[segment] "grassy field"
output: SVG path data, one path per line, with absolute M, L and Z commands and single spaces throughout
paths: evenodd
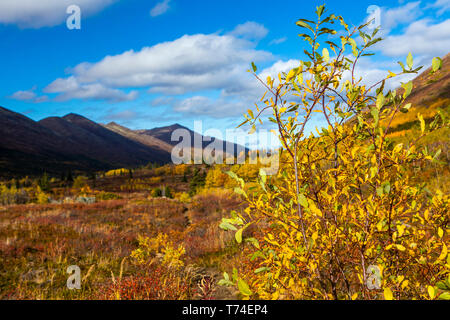
M 238 210 L 243 207 L 241 200 L 229 190 L 221 189 L 204 190 L 191 197 L 182 192 L 190 190 L 188 180 L 192 180 L 192 175 L 167 175 L 164 169 L 142 170 L 134 171 L 132 180 L 128 175 L 108 176 L 96 180 L 95 184 L 81 189 L 62 188 L 57 181 L 47 194 L 53 203 L 39 204 L 35 203 L 0 206 L 0 299 L 113 299 L 138 298 L 142 299 L 215 298 L 225 299 L 235 297 L 235 293 L 216 284 L 221 272 L 238 252 L 232 240 L 232 235 L 218 228 L 219 221 L 232 210 Z M 159 234 L 166 234 L 175 246 L 182 245 L 185 250 L 182 269 L 164 268 L 160 262 L 142 266 L 129 256 L 139 245 L 138 236 L 155 237 Z M 65 284 L 69 276 L 65 271 L 69 265 L 77 265 L 81 268 L 82 290 L 68 290 Z M 173 188 L 176 199 L 164 197 L 152 197 L 153 190 L 162 184 Z M 201 279 L 215 279 L 207 297 L 201 295 L 202 290 Z M 92 204 L 83 203 L 76 197 L 81 194 L 87 197 L 114 198 L 110 200 L 97 200 Z

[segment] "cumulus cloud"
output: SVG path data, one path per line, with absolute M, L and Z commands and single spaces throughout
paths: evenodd
M 388 32 L 398 26 L 403 24 L 412 22 L 416 20 L 421 14 L 422 16 L 422 11 L 420 7 L 421 1 L 417 1 L 413 2 L 410 2 L 402 6 L 394 8 L 383 8 L 381 14 L 381 27 L 383 31 Z
M 177 101 L 173 106 L 174 111 L 192 115 L 204 115 L 209 116 L 213 118 L 224 118 L 238 115 L 242 115 L 243 110 L 249 106 L 242 100 L 230 100 L 222 98 L 212 99 L 208 97 L 202 96 L 195 96 L 183 100 Z
M 170 8 L 170 1 L 172 0 L 163 0 L 162 2 L 158 3 L 151 9 L 150 14 L 153 17 L 155 17 L 163 14 L 167 12 Z
M 123 110 L 125 111 L 121 111 L 108 114 L 103 117 L 103 119 L 110 121 L 116 121 L 133 120 L 137 118 L 138 114 L 138 113 L 132 110 Z
M 269 45 L 275 45 L 283 43 L 287 40 L 287 37 L 281 37 L 283 38 L 274 39 L 270 41 Z
M 107 87 L 100 83 L 81 83 L 74 77 L 72 76 L 68 78 L 60 78 L 55 80 L 44 89 L 44 92 L 49 93 L 56 93 L 60 94 L 54 99 L 57 101 L 65 101 L 73 99 L 89 100 L 90 99 L 106 100 L 112 102 L 117 102 L 134 100 L 137 96 L 137 91 L 133 91 L 126 93 L 120 90 Z
M 133 95 L 126 95 L 118 88 L 146 88 L 151 92 L 169 95 L 182 94 L 205 90 L 231 90 L 236 84 L 249 77 L 246 71 L 252 61 L 266 61 L 273 58 L 271 53 L 255 49 L 255 43 L 229 35 L 205 34 L 186 35 L 176 40 L 162 43 L 136 51 L 132 50 L 113 56 L 108 56 L 96 63 L 82 63 L 71 69 L 72 75 L 66 78 L 59 78 L 45 88 L 45 92 L 62 94 L 59 98 L 65 100 L 72 98 L 105 98 L 119 100 L 132 99 Z
M 12 99 L 23 101 L 30 100 L 34 99 L 36 97 L 36 93 L 30 90 L 26 90 L 22 91 L 18 91 L 16 92 L 12 95 L 11 96 Z
M 236 26 L 234 30 L 229 33 L 230 35 L 244 38 L 252 40 L 258 40 L 264 38 L 265 38 L 269 31 L 261 24 L 251 21 L 250 21 L 243 24 Z
M 35 91 L 37 87 L 35 86 L 29 90 L 21 90 L 16 92 L 12 94 L 9 98 L 21 101 L 27 101 L 37 103 L 44 102 L 48 100 L 48 96 L 38 96 L 35 92 Z
M 427 6 L 426 8 L 438 9 L 437 14 L 439 16 L 449 11 L 450 11 L 450 0 L 435 0 L 437 1 Z
M 74 0 L 47 0 L 43 1 L 29 0 L 2 0 L 0 3 L 0 23 L 7 24 L 13 24 L 17 25 L 21 28 L 38 28 L 57 25 L 65 21 L 68 16 L 66 12 L 67 7 L 74 4 Z M 76 4 L 81 8 L 82 16 L 85 17 L 97 13 L 117 0 L 76 0 Z
M 428 57 L 447 54 L 450 47 L 450 33 L 447 31 L 450 30 L 450 18 L 440 23 L 435 23 L 428 19 L 421 19 L 409 25 L 403 34 L 395 35 L 390 35 L 375 48 L 379 49 L 385 55 L 392 57 L 403 56 L 411 52 L 415 55 L 423 55 Z

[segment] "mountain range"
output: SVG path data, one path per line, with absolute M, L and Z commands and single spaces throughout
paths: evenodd
M 82 116 L 72 113 L 62 117 L 49 117 L 39 121 L 35 121 L 23 115 L 4 108 L 0 106 L 0 170 L 0 177 L 9 177 L 40 174 L 44 172 L 55 174 L 66 172 L 70 170 L 88 172 L 126 167 L 133 167 L 153 163 L 165 164 L 171 162 L 171 151 L 178 141 L 171 141 L 172 132 L 177 129 L 184 129 L 188 130 L 192 138 L 196 135 L 204 141 L 203 148 L 211 142 L 209 137 L 204 137 L 179 124 L 148 130 L 132 130 L 113 122 L 106 124 L 97 123 Z M 226 146 L 227 142 L 216 140 Z M 237 149 L 237 145 L 232 144 L 232 147 Z
M 106 124 L 97 123 L 82 116 L 72 113 L 62 117 L 49 117 L 37 122 L 23 115 L 4 108 L 0 106 L 0 178 L 5 178 L 28 175 L 38 175 L 44 172 L 55 174 L 70 170 L 88 172 L 118 168 L 144 165 L 150 162 L 163 164 L 171 162 L 171 151 L 178 142 L 171 140 L 172 133 L 178 129 L 186 129 L 190 133 L 192 147 L 195 139 L 201 139 L 203 149 L 212 142 L 221 143 L 225 150 L 234 150 L 235 156 L 242 147 L 232 143 L 204 136 L 178 124 L 146 130 L 132 130 L 113 122 Z M 414 104 L 409 113 L 404 114 L 392 123 L 392 131 L 401 134 L 410 129 L 417 121 L 417 113 L 421 113 L 428 120 L 440 109 L 448 114 L 450 106 L 450 53 L 443 58 L 442 68 L 438 75 L 430 75 L 430 67 L 413 80 L 413 92 L 407 101 Z M 448 137 L 441 137 L 447 144 Z

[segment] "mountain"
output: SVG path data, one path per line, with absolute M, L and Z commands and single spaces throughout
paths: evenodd
M 142 165 L 151 162 L 166 163 L 171 160 L 170 153 L 160 149 L 153 148 L 120 135 L 82 116 L 71 114 L 61 117 L 50 117 L 37 122 L 23 115 L 4 108 L 0 107 L 0 162 L 0 177 L 10 177 L 28 175 L 42 174 L 44 171 L 55 174 L 71 170 L 90 171 Z
M 191 138 L 191 145 L 194 149 L 195 140 L 203 142 L 201 146 L 203 149 L 212 143 L 221 144 L 224 152 L 228 150 L 233 150 L 232 155 L 237 155 L 241 149 L 246 153 L 248 153 L 249 149 L 231 142 L 225 141 L 215 138 L 207 136 L 203 136 L 200 134 L 191 130 L 190 129 L 179 124 L 175 124 L 173 125 L 164 127 L 160 127 L 148 130 L 136 130 L 135 132 L 141 135 L 154 137 L 172 146 L 178 145 L 181 141 L 172 141 L 172 133 L 176 130 L 186 130 L 189 134 Z
M 404 130 L 408 130 L 415 124 L 417 124 L 417 116 L 419 112 L 426 120 L 431 119 L 436 113 L 439 108 L 446 112 L 450 112 L 450 52 L 442 60 L 442 69 L 435 74 L 430 74 L 431 70 L 431 67 L 424 71 L 412 81 L 413 85 L 413 89 L 411 94 L 407 99 L 405 103 L 411 103 L 412 106 L 408 113 L 402 115 L 393 120 L 391 132 L 400 132 Z M 398 94 L 402 94 L 404 89 L 402 88 L 397 89 Z
M 203 136 L 187 128 L 177 124 L 170 126 L 146 130 L 132 130 L 113 122 L 103 125 L 79 115 L 71 113 L 63 117 L 48 117 L 37 122 L 23 115 L 4 108 L 0 107 L 0 170 L 0 177 L 7 178 L 28 175 L 39 175 L 45 172 L 52 174 L 58 174 L 70 170 L 87 172 L 143 165 L 153 162 L 162 164 L 171 162 L 171 151 L 178 141 L 171 141 L 172 132 L 177 129 L 185 129 L 191 136 L 192 147 L 195 139 L 202 141 L 202 149 L 214 141 L 223 145 L 225 151 L 227 145 L 230 150 L 239 150 L 238 146 L 221 140 Z
M 150 147 L 158 149 L 162 151 L 168 152 L 170 153 L 173 147 L 172 145 L 165 142 L 153 136 L 144 134 L 140 134 L 138 131 L 134 131 L 130 129 L 120 125 L 114 122 L 111 122 L 103 126 L 104 127 L 125 137 Z
M 165 151 L 157 149 L 152 149 L 143 144 L 127 138 L 100 125 L 84 117 L 74 114 L 69 114 L 61 118 L 52 117 L 41 120 L 39 124 L 43 125 L 68 141 L 70 141 L 73 149 L 80 153 L 98 161 L 109 165 L 109 167 L 116 167 L 148 163 L 149 161 L 163 163 L 170 161 L 170 155 Z

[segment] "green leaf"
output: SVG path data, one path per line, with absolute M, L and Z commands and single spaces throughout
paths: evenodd
M 440 69 L 442 68 L 442 59 L 438 57 L 434 57 L 436 58 L 433 58 L 432 63 L 432 71 L 435 72 Z
M 260 176 L 263 183 L 265 184 L 267 180 L 267 175 L 264 169 L 262 168 L 260 168 L 259 173 Z
M 256 274 L 263 272 L 269 271 L 271 269 L 267 267 L 262 267 L 257 269 L 253 272 Z
M 385 97 L 383 93 L 381 92 L 380 92 L 377 97 L 376 104 L 377 109 L 380 110 L 384 105 L 385 101 Z
M 389 194 L 391 189 L 391 186 L 389 182 L 386 182 L 382 185 L 384 185 L 384 193 Z
M 384 188 L 382 187 L 378 187 L 376 190 L 377 195 L 380 197 L 384 194 Z
M 260 249 L 260 246 L 258 240 L 255 238 L 246 238 L 245 241 L 248 242 L 252 243 L 257 249 Z
M 243 280 L 242 279 L 238 279 L 238 288 L 241 293 L 245 296 L 248 296 L 252 295 L 252 292 L 249 287 L 247 283 Z
M 409 81 L 409 82 L 402 84 L 402 86 L 405 90 L 404 94 L 403 95 L 404 98 L 406 98 L 410 95 L 412 91 L 413 85 L 412 81 Z
M 375 121 L 375 125 L 378 126 L 379 118 L 379 110 L 376 108 L 372 108 L 371 110 L 371 114 L 373 117 Z
M 442 293 L 439 297 L 440 300 L 450 300 L 450 292 L 446 292 Z
M 236 187 L 235 189 L 234 187 L 234 192 L 238 194 L 243 195 L 245 196 L 246 194 L 243 189 Z
M 238 277 L 238 272 L 236 268 L 234 267 L 233 266 L 232 279 L 234 282 L 237 281 Z
M 224 221 L 222 221 L 219 226 L 222 229 L 227 231 L 230 230 L 235 231 L 238 229 L 235 226 L 228 222 Z
M 441 289 L 442 290 L 449 290 L 450 288 L 447 288 L 447 286 L 443 281 L 439 281 L 441 282 L 436 283 L 437 288 Z
M 413 66 L 413 57 L 411 52 L 410 52 L 407 57 L 406 63 L 407 61 L 407 65 L 411 70 Z
M 298 20 L 296 23 L 297 26 L 309 29 L 310 31 L 314 33 L 314 31 L 312 27 L 308 24 L 305 22 L 301 20 Z
M 254 63 L 253 61 L 251 64 L 253 71 L 254 72 L 258 71 L 257 70 L 257 68 L 255 64 Z
M 316 8 L 317 9 L 316 13 L 320 19 L 320 17 L 321 17 L 325 9 L 325 5 L 322 5 Z
M 235 238 L 238 243 L 242 243 L 242 235 L 244 228 L 242 228 L 238 230 L 235 234 Z
M 307 200 L 305 196 L 303 195 L 305 194 L 299 194 L 298 199 L 298 201 L 302 207 L 307 208 L 308 208 L 309 205 Z

